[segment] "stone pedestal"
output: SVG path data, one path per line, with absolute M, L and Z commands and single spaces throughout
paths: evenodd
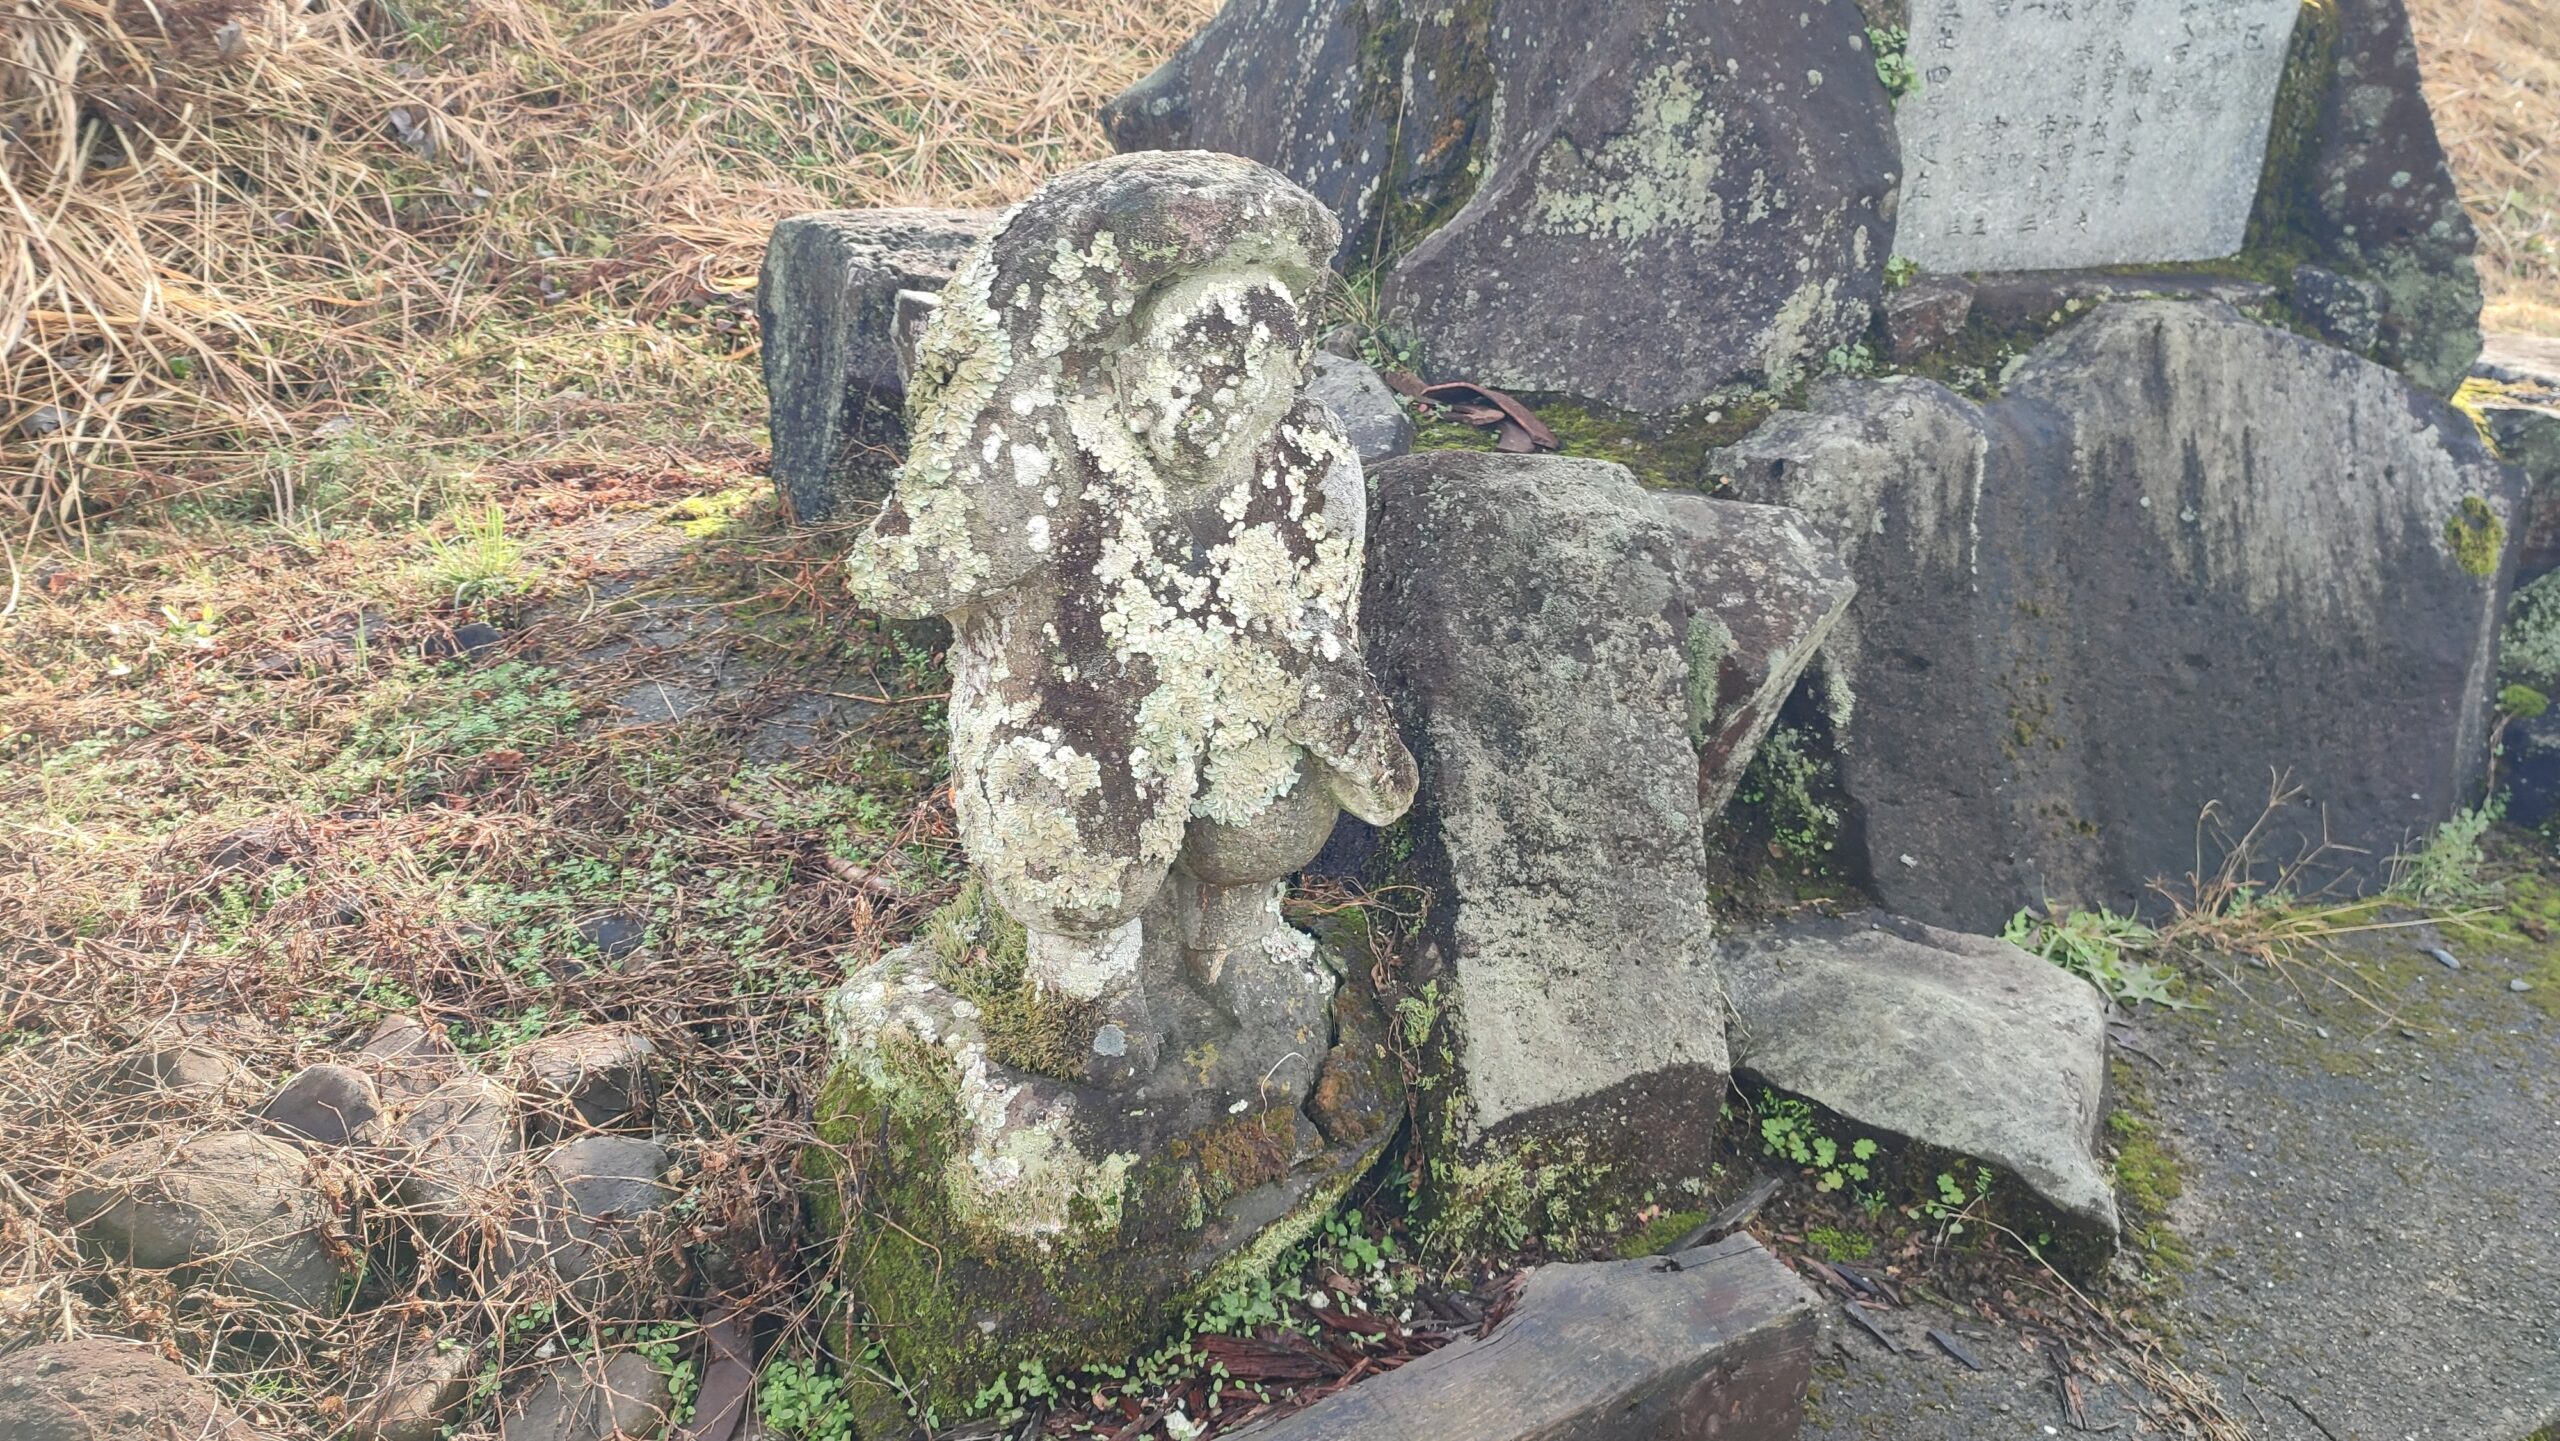
M 1051 1367 L 1121 1362 L 1153 1345 L 1193 1301 L 1305 1239 L 1374 1156 L 1400 1119 L 1393 1060 L 1358 982 L 1345 983 L 1311 937 L 1273 922 L 1236 948 L 1187 946 L 1204 931 L 1200 882 L 1179 872 L 1134 928 L 1135 983 L 1106 998 L 1078 998 L 1038 982 L 1024 934 L 973 887 L 935 919 L 922 939 L 883 958 L 848 982 L 829 1007 L 840 1063 L 819 1108 L 826 1153 L 841 1171 L 838 1241 L 870 1334 L 884 1341 L 900 1375 L 947 1418 L 961 1414 L 978 1389 L 1034 1358 Z

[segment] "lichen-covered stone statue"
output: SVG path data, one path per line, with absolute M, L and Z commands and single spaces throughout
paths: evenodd
M 883 511 L 848 561 L 854 595 L 886 615 L 949 617 L 954 805 L 977 881 L 927 938 L 858 975 L 833 1008 L 843 1062 L 829 1110 L 879 1224 L 846 1216 L 864 1263 L 851 1280 L 897 1355 L 932 1368 L 931 1395 L 952 1404 L 1015 1359 L 1071 1360 L 1135 1346 L 1222 1260 L 1241 1265 L 1299 1235 L 1390 1128 L 1385 1052 L 1357 995 L 1343 994 L 1313 939 L 1280 922 L 1283 880 L 1321 847 L 1340 809 L 1385 824 L 1410 804 L 1415 768 L 1361 659 L 1356 621 L 1366 506 L 1360 466 L 1334 418 L 1302 393 L 1314 344 L 1311 307 L 1338 236 L 1329 212 L 1276 173 L 1235 157 L 1184 153 L 1123 156 L 1064 174 L 1015 210 L 964 260 L 923 329 L 909 399 L 910 454 Z

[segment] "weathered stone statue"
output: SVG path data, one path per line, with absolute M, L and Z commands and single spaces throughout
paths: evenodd
M 1235 157 L 1185 153 L 1124 156 L 1059 176 L 966 256 L 923 329 L 909 395 L 910 454 L 879 517 L 848 560 L 854 594 L 887 615 L 950 618 L 952 761 L 957 822 L 980 884 L 918 945 L 886 958 L 849 985 L 835 1008 L 846 1079 L 834 1109 L 850 1146 L 884 1135 L 907 1153 L 871 1170 L 862 1290 L 883 1331 L 952 1398 L 1021 1356 L 1055 1360 L 1125 1351 L 1219 1258 L 1312 1221 L 1389 1128 L 1392 1089 L 1359 1080 L 1386 1061 L 1308 938 L 1280 921 L 1283 879 L 1317 852 L 1342 809 L 1385 824 L 1411 803 L 1415 767 L 1361 658 L 1356 620 L 1366 512 L 1361 469 L 1337 421 L 1303 394 L 1314 342 L 1310 305 L 1339 236 L 1330 213 L 1276 173 Z M 918 1244 L 912 1287 L 893 1253 Z

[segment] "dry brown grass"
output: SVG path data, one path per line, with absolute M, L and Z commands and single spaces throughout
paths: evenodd
M 670 0 L 648 7 L 583 0 L 491 0 L 470 5 L 373 0 L 15 0 L 0 21 L 0 123 L 9 134 L 0 182 L 0 468 L 6 493 L 47 522 L 184 487 L 221 459 L 297 443 L 336 409 L 419 391 L 429 362 L 494 321 L 555 330 L 607 316 L 653 322 L 684 306 L 719 305 L 750 285 L 764 234 L 778 216 L 833 205 L 1001 202 L 1103 145 L 1091 112 L 1199 22 L 1206 0 Z
M 2560 0 L 2408 0 L 2419 44 L 2426 87 L 2465 200 L 2481 231 L 2480 266 L 2488 299 L 2483 324 L 2492 329 L 2560 335 Z

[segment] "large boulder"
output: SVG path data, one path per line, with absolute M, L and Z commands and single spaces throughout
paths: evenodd
M 770 237 L 756 293 L 769 406 L 773 479 L 792 517 L 802 523 L 866 519 L 884 495 L 905 450 L 905 379 L 893 333 L 899 291 L 939 292 L 963 253 L 991 228 L 997 212 L 978 210 L 890 209 L 806 214 L 783 220 Z
M 1432 999 L 1443 1080 L 1424 1092 L 1436 1114 L 1424 1119 L 1441 1205 L 1475 1204 L 1478 1179 L 1532 1164 L 1625 1192 L 1702 1174 L 1725 1085 L 1723 1006 L 1712 961 L 1701 794 L 1720 794 L 1733 756 L 1747 756 L 1849 589 L 1780 511 L 1650 493 L 1607 461 L 1427 451 L 1376 469 L 1372 563 L 1362 605 L 1375 665 L 1420 762 L 1424 793 L 1410 826 L 1410 876 L 1436 891 L 1422 964 L 1409 978 Z
M 2027 1187 L 2075 1233 L 2078 1254 L 2112 1254 L 2117 1228 L 2115 1200 L 2096 1152 L 2106 1078 L 2108 1002 L 2090 983 L 2001 940 L 1959 934 L 1872 913 L 1849 918 L 1800 921 L 1729 941 L 1721 958 L 1736 1017 L 1734 1052 L 1737 1071 L 1815 1102 L 1858 1125 L 1989 1163 Z
M 1633 0 L 1598 13 L 1567 0 L 1496 0 L 1461 6 L 1374 5 L 1365 0 L 1233 0 L 1186 47 L 1106 109 L 1105 124 L 1122 150 L 1200 148 L 1243 154 L 1279 169 L 1328 204 L 1344 223 L 1337 263 L 1350 272 L 1380 267 L 1383 313 L 1415 333 L 1435 370 L 1514 389 L 1566 392 L 1641 413 L 1667 412 L 1744 381 L 1781 385 L 1864 332 L 1890 248 L 1897 144 L 1860 10 L 1848 0 L 1691 5 L 1678 0 Z
M 1743 496 L 1800 507 L 1848 560 L 1861 590 L 1824 651 L 1843 781 L 1874 893 L 1890 911 L 1961 929 L 1990 930 L 2028 903 L 2139 906 L 2155 881 L 2217 866 L 2220 842 L 2257 822 L 2278 776 L 2300 790 L 2258 828 L 2256 859 L 2280 865 L 2330 842 L 2303 879 L 2372 882 L 2393 853 L 2468 802 L 2480 771 L 2507 540 L 2518 511 L 2518 480 L 2488 454 L 2468 420 L 2390 371 L 2204 301 L 2110 302 L 2033 350 L 1996 400 L 1978 404 L 1926 380 L 1832 381 L 1716 458 Z
M 324 1312 L 334 1305 L 339 1273 L 325 1239 L 333 1216 L 329 1203 L 307 1179 L 304 1156 L 283 1142 L 249 1132 L 220 1132 L 174 1143 L 153 1139 L 132 1143 L 102 1157 L 65 1201 L 65 1215 L 86 1240 L 116 1259 L 144 1268 L 177 1270 L 185 1284 L 203 1284 L 306 1311 Z
M 213 1387 L 144 1345 L 100 1338 L 39 1345 L 0 1356 L 0 1433 L 13 1441 L 132 1441 L 169 1436 L 195 1441 L 262 1441 L 264 1434 L 239 1416 Z

